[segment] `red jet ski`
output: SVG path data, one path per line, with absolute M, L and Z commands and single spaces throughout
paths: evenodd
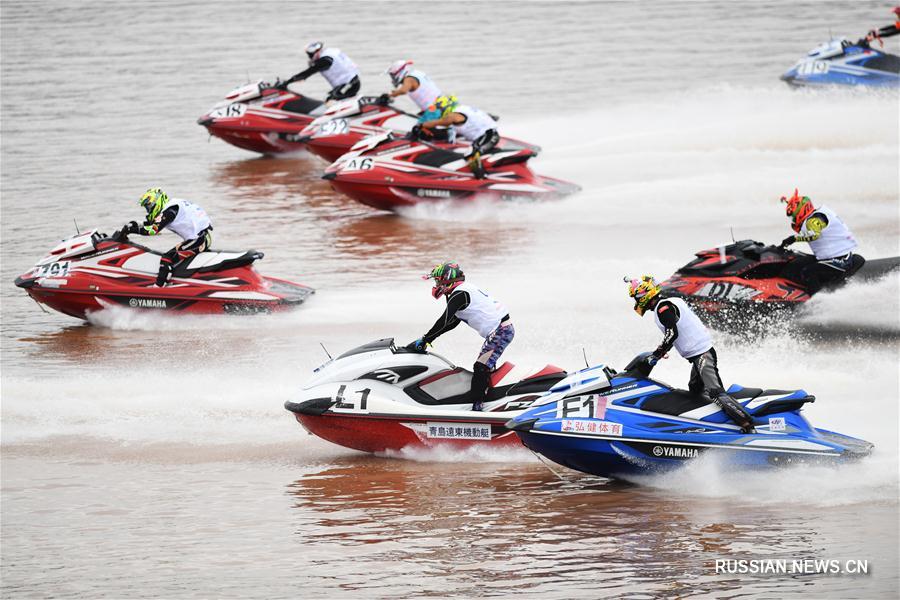
M 475 178 L 464 157 L 472 147 L 466 144 L 435 142 L 397 138 L 390 132 L 364 139 L 326 169 L 324 179 L 329 180 L 333 188 L 364 204 L 383 210 L 394 210 L 423 202 L 445 200 L 473 200 L 477 198 L 488 198 L 504 200 L 522 198 L 550 198 L 563 196 L 581 190 L 576 184 L 534 174 L 526 162 L 536 155 L 539 149 L 504 137 L 493 151 L 481 157 L 487 176 L 483 179 Z
M 132 242 L 119 232 L 110 238 L 95 229 L 64 240 L 27 272 L 16 279 L 14 283 L 38 302 L 70 316 L 86 319 L 89 312 L 115 306 L 160 310 L 176 313 L 205 314 L 248 314 L 289 309 L 301 304 L 314 290 L 307 286 L 285 280 L 262 276 L 253 268 L 252 263 L 262 258 L 264 253 L 253 251 L 211 251 L 203 252 L 176 267 L 168 284 L 161 288 L 154 286 L 162 253 Z
M 388 132 L 392 132 L 402 135 L 410 131 L 417 121 L 417 117 L 388 105 L 380 104 L 376 97 L 361 97 L 341 101 L 327 108 L 324 114 L 312 121 L 302 132 L 302 139 L 309 151 L 333 163 L 364 138 Z
M 234 89 L 220 102 L 211 108 L 209 112 L 198 119 L 198 123 L 206 128 L 210 134 L 240 148 L 265 154 L 278 154 L 296 151 L 304 148 L 300 132 L 318 116 L 324 113 L 325 107 L 322 101 L 312 99 L 262 81 L 258 81 Z
M 681 268 L 661 285 L 665 296 L 682 298 L 696 310 L 699 317 L 712 325 L 727 328 L 753 326 L 759 316 L 787 311 L 807 302 L 814 293 L 807 289 L 799 278 L 800 264 L 806 264 L 808 255 L 751 240 L 744 240 L 696 253 L 696 258 Z M 869 260 L 854 254 L 854 263 L 846 278 L 832 285 L 831 289 L 842 284 L 850 277 L 859 280 L 878 278 L 900 267 L 900 257 Z

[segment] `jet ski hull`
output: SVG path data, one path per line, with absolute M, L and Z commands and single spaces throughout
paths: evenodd
M 844 38 L 832 40 L 816 48 L 781 76 L 782 80 L 794 87 L 822 87 L 841 86 L 881 88 L 900 88 L 900 57 L 882 52 L 874 48 L 853 44 Z
M 470 411 L 453 416 L 443 415 L 398 417 L 394 415 L 341 416 L 332 414 L 317 415 L 304 413 L 302 403 L 287 402 L 285 407 L 307 431 L 329 442 L 348 448 L 369 453 L 397 452 L 410 449 L 441 448 L 450 448 L 462 450 L 473 447 L 516 447 L 520 445 L 516 436 L 504 426 L 509 417 L 504 416 L 492 418 Z
M 765 469 L 797 464 L 835 464 L 861 459 L 871 452 L 872 444 L 849 436 L 813 428 L 800 413 L 802 406 L 816 399 L 802 391 L 766 390 L 733 386 L 727 391 L 754 420 L 755 432 L 744 433 L 726 417 L 716 405 L 697 395 L 670 388 L 647 377 L 651 368 L 643 356 L 636 358 L 621 375 L 607 369 L 608 379 L 585 378 L 586 384 L 578 388 L 578 372 L 549 390 L 560 394 L 554 401 L 537 403 L 507 423 L 530 450 L 562 466 L 601 477 L 617 478 L 671 471 L 701 457 L 714 454 L 720 465 L 736 469 Z
M 93 230 L 65 240 L 27 272 L 17 278 L 14 283 L 39 303 L 69 316 L 84 319 L 92 312 L 115 307 L 180 314 L 250 314 L 291 309 L 305 301 L 315 291 L 308 286 L 283 279 L 261 276 L 251 264 L 264 256 L 257 251 L 236 252 L 210 251 L 201 253 L 176 267 L 167 285 L 161 288 L 154 286 L 161 254 L 126 239 L 111 239 Z
M 472 373 L 431 352 L 417 352 L 394 345 L 392 338 L 385 338 L 348 351 L 320 366 L 295 399 L 286 402 L 285 407 L 307 431 L 334 444 L 364 452 L 379 453 L 415 448 L 446 447 L 460 449 L 473 447 L 520 446 L 517 437 L 504 425 L 565 375 L 561 369 L 550 366 L 519 381 L 505 385 L 500 385 L 514 366 L 505 362 L 492 373 L 482 412 L 473 410 L 469 395 Z
M 209 134 L 239 148 L 263 154 L 282 154 L 305 149 L 301 132 L 325 109 L 322 102 L 285 90 L 280 90 L 258 82 L 237 89 L 198 119 L 198 123 L 206 128 Z

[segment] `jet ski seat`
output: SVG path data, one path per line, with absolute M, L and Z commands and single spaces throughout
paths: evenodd
M 303 114 L 310 115 L 324 104 L 322 101 L 316 100 L 302 95 L 301 97 L 291 100 L 282 105 L 282 110 Z
M 744 405 L 753 416 L 759 417 L 774 413 L 798 410 L 803 404 L 814 401 L 816 397 L 809 395 L 797 395 L 794 391 L 754 388 L 742 388 L 738 386 L 733 386 L 727 391 L 730 396 Z M 642 410 L 678 416 L 710 404 L 709 400 L 705 397 L 694 394 L 686 390 L 674 389 L 668 392 L 650 396 L 636 406 Z M 754 406 L 753 401 L 758 397 L 773 397 L 768 400 Z
M 179 277 L 190 277 L 198 273 L 219 271 L 248 265 L 264 257 L 262 252 L 251 250 L 242 252 L 238 251 L 223 251 L 211 250 L 200 253 L 188 261 L 177 264 L 173 271 L 173 275 Z

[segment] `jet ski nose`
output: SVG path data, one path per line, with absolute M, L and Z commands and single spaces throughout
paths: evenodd
M 202 126 L 206 127 L 213 123 L 215 119 L 211 117 L 210 117 L 205 116 L 198 119 L 197 123 Z
M 322 179 L 327 180 L 332 180 L 336 178 L 337 176 L 337 172 L 328 172 L 323 175 L 322 174 Z

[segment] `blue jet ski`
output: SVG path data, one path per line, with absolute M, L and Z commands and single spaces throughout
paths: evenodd
M 836 38 L 817 47 L 780 77 L 791 86 L 826 86 L 831 85 L 894 88 L 900 87 L 900 57 L 877 50 L 864 44 L 854 43 L 845 38 Z
M 812 427 L 801 413 L 802 406 L 816 399 L 804 391 L 763 390 L 732 385 L 727 392 L 755 418 L 755 433 L 744 434 L 717 406 L 701 396 L 673 388 L 648 377 L 652 368 L 646 352 L 633 359 L 622 373 L 602 365 L 573 373 L 557 383 L 538 404 L 507 422 L 506 427 L 515 431 L 527 448 L 555 463 L 589 474 L 612 478 L 672 470 L 709 452 L 717 452 L 731 468 L 769 468 L 800 463 L 838 463 L 860 459 L 870 454 L 873 444 L 856 438 Z

